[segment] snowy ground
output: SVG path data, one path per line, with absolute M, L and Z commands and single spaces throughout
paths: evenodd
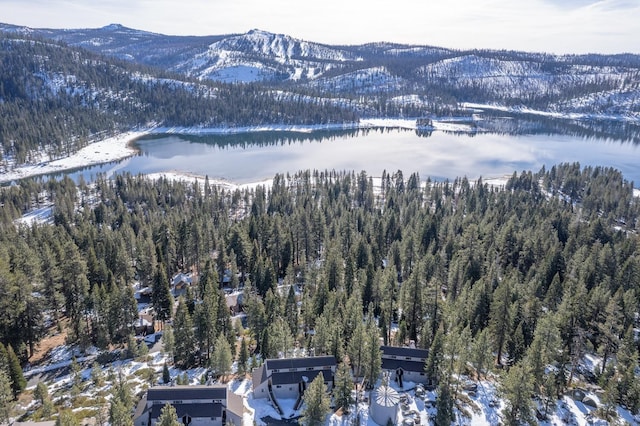
M 632 117 L 621 115 L 586 114 L 582 113 L 571 113 L 547 111 L 536 110 L 528 108 L 515 108 L 499 105 L 472 103 L 462 103 L 462 107 L 465 108 L 480 110 L 491 110 L 515 113 L 522 113 L 564 119 L 599 119 L 606 120 L 629 121 L 639 121 L 637 116 Z
M 461 426 L 491 426 L 500 424 L 504 401 L 500 399 L 494 379 L 471 382 L 468 378 L 462 383 L 478 385 L 475 390 L 461 385 L 458 391 L 458 402 L 454 410 L 456 417 L 455 424 Z M 244 399 L 243 425 L 266 425 L 265 419 L 269 417 L 276 420 L 294 419 L 301 415 L 300 411 L 293 411 L 295 400 L 283 399 L 278 401 L 285 414 L 281 417 L 268 399 L 253 399 L 251 379 L 231 380 L 228 385 L 230 390 Z M 71 373 L 67 368 L 73 357 L 85 367 L 81 374 L 85 383 L 91 380 L 91 365 L 97 354 L 97 349 L 82 355 L 66 346 L 60 346 L 52 351 L 46 364 L 24 371 L 27 378 L 57 369 L 61 369 L 66 373 L 57 375 L 47 383 L 51 394 L 70 388 L 72 381 Z M 419 418 L 422 425 L 430 424 L 436 413 L 435 409 L 436 393 L 432 391 L 416 392 L 417 387 L 415 383 L 405 382 L 404 388 L 400 388 L 392 381 L 389 385 L 401 395 L 401 403 L 398 407 L 396 423 L 400 425 L 408 418 Z M 548 420 L 538 423 L 543 426 L 557 426 L 564 425 L 587 426 L 591 425 L 604 426 L 610 424 L 594 416 L 594 408 L 566 395 L 552 407 Z M 119 373 L 130 382 L 134 394 L 139 395 L 150 383 L 144 380 L 143 372 L 147 369 L 155 370 L 156 384 L 167 358 L 163 353 L 155 348 L 145 362 L 130 359 L 115 362 L 109 366 L 102 367 L 106 377 L 108 369 Z M 328 417 L 325 425 L 338 426 L 355 424 L 354 419 L 358 416 L 360 426 L 376 426 L 370 415 L 368 402 L 369 392 L 360 393 L 358 409 L 352 408 L 350 413 L 342 415 L 335 413 Z M 617 410 L 621 424 L 638 425 L 638 418 L 619 406 Z M 191 385 L 199 384 L 206 369 L 199 368 L 186 371 Z M 83 394 L 91 399 L 98 391 L 109 392 L 111 384 L 107 382 L 102 388 L 96 390 L 92 385 L 87 386 Z M 185 372 L 171 367 L 169 371 L 172 379 L 183 376 Z M 598 365 L 597 357 L 592 356 L 584 360 L 585 365 Z M 599 402 L 598 395 L 590 391 L 584 391 L 587 396 Z M 28 389 L 32 389 L 36 386 L 32 383 Z
M 147 133 L 143 131 L 141 132 L 128 132 L 117 136 L 92 143 L 71 156 L 52 161 L 43 161 L 36 164 L 31 164 L 23 165 L 5 173 L 0 173 L 0 183 L 9 182 L 23 178 L 45 174 L 54 173 L 77 168 L 119 160 L 135 154 L 135 149 L 130 146 L 132 141 Z

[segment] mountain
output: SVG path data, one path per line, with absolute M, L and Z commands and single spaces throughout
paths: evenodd
M 8 33 L 0 31 L 0 170 L 11 166 L 5 160 L 10 160 L 12 164 L 41 161 L 43 153 L 51 159 L 67 155 L 80 149 L 92 140 L 137 127 L 160 126 L 185 126 L 228 127 L 275 124 L 313 124 L 354 122 L 359 119 L 353 108 L 339 101 L 287 91 L 247 85 L 233 85 L 210 81 L 192 79 L 186 76 L 95 53 L 46 38 L 29 31 L 11 29 Z M 120 27 L 109 27 L 108 33 L 132 32 Z M 109 44 L 116 45 L 118 41 L 114 40 Z
M 77 150 L 97 135 L 148 125 L 225 127 L 272 124 L 314 124 L 355 122 L 361 117 L 416 117 L 471 114 L 462 103 L 486 105 L 503 110 L 542 113 L 553 116 L 623 120 L 636 128 L 640 120 L 640 55 L 552 55 L 541 53 L 482 50 L 458 51 L 444 48 L 383 43 L 373 43 L 356 46 L 333 46 L 301 40 L 285 35 L 253 30 L 243 34 L 208 36 L 171 36 L 137 30 L 114 24 L 102 28 L 70 30 L 36 29 L 0 23 L 0 159 L 10 157 L 19 163 L 29 160 L 34 152 L 46 151 L 52 158 Z
M 550 112 L 593 114 L 640 118 L 640 55 L 556 55 L 510 51 L 478 50 L 460 51 L 438 47 L 384 43 L 373 43 L 356 46 L 333 46 L 301 40 L 285 35 L 253 30 L 243 34 L 208 36 L 171 36 L 130 29 L 117 24 L 95 29 L 33 29 L 2 24 L 0 30 L 37 35 L 100 53 L 199 79 L 226 82 L 258 82 L 271 86 L 293 88 L 327 97 L 342 97 L 358 101 L 360 110 L 371 114 L 386 115 L 398 112 L 401 106 L 404 114 L 419 115 L 425 111 L 437 112 L 443 105 L 446 111 L 459 102 L 495 104 L 518 109 L 532 109 Z

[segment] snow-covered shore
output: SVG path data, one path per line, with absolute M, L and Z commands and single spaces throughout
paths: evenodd
M 148 131 L 132 131 L 92 143 L 70 156 L 52 161 L 45 161 L 34 164 L 28 164 L 17 167 L 10 171 L 0 174 L 0 183 L 8 182 L 34 176 L 59 172 L 99 164 L 106 163 L 123 159 L 135 154 L 136 150 L 132 147 L 131 142 L 148 133 Z
M 466 102 L 460 105 L 464 108 L 471 109 L 480 111 L 487 110 L 499 111 L 508 113 L 538 115 L 538 116 L 562 119 L 576 120 L 589 119 L 616 121 L 621 121 L 638 122 L 640 119 L 640 114 L 620 115 L 614 115 L 582 113 L 574 113 L 547 111 L 521 107 L 511 107 L 500 105 L 473 103 Z
M 90 144 L 71 156 L 50 161 L 44 161 L 19 166 L 9 171 L 0 173 L 0 184 L 35 176 L 66 171 L 79 168 L 121 160 L 133 155 L 137 152 L 131 143 L 145 134 L 186 134 L 190 135 L 235 134 L 259 132 L 280 131 L 299 132 L 308 133 L 321 130 L 342 130 L 384 127 L 411 129 L 417 128 L 415 119 L 369 119 L 362 120 L 358 123 L 311 125 L 285 125 L 238 127 L 234 128 L 222 127 L 207 128 L 203 127 L 155 127 L 140 131 L 131 131 Z
M 51 161 L 43 161 L 31 164 L 22 165 L 5 172 L 0 172 L 0 184 L 35 176 L 61 172 L 121 160 L 137 154 L 133 142 L 142 136 L 152 134 L 218 135 L 263 132 L 293 132 L 310 133 L 314 131 L 329 130 L 336 130 L 390 128 L 412 130 L 421 129 L 416 119 L 390 118 L 368 118 L 353 123 L 314 125 L 283 125 L 240 127 L 233 128 L 223 127 L 153 127 L 143 130 L 128 132 L 92 143 L 71 156 Z M 434 119 L 428 128 L 435 131 L 456 132 L 475 132 L 468 119 L 459 120 L 455 119 Z M 463 104 L 469 108 L 497 108 L 488 105 L 472 104 Z M 222 186 L 237 187 L 232 182 L 210 182 Z M 195 177 L 184 173 L 178 172 L 183 177 Z M 636 189 L 634 195 L 640 197 L 640 190 Z M 164 174 L 172 175 L 172 171 Z

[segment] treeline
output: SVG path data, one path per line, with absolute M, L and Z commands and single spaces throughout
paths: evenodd
M 244 306 L 252 339 L 250 349 L 267 357 L 289 353 L 297 344 L 318 354 L 349 355 L 355 373 L 371 379 L 378 373 L 376 339 L 395 345 L 414 343 L 431 351 L 425 370 L 455 400 L 459 387 L 455 380 L 461 373 L 481 377 L 498 367 L 507 401 L 514 395 L 534 395 L 548 407 L 577 378 L 600 385 L 605 391 L 603 402 L 608 416 L 620 402 L 635 412 L 640 406 L 640 383 L 634 371 L 638 364 L 638 344 L 634 337 L 640 300 L 639 203 L 631 185 L 614 169 L 564 164 L 536 172 L 515 173 L 501 190 L 463 177 L 452 182 L 422 182 L 418 174 L 384 173 L 379 180 L 362 173 L 307 171 L 291 176 L 276 175 L 271 188 L 225 191 L 209 184 L 177 182 L 125 175 L 80 186 L 67 179 L 45 183 L 26 181 L 0 191 L 3 215 L 0 239 L 1 343 L 12 346 L 23 362 L 44 333 L 43 324 L 55 325 L 65 315 L 71 322 L 70 341 L 106 348 L 109 343 L 125 343 L 130 335 L 135 306 L 131 285 L 136 278 L 144 286 L 150 286 L 157 318 L 165 320 L 174 314 L 168 279 L 178 271 L 199 271 L 201 281 L 179 302 L 174 320 L 175 346 L 171 349 L 179 366 L 208 365 L 218 342 L 235 340 L 220 288 L 222 281 L 233 287 L 244 287 Z M 44 198 L 54 201 L 52 224 L 17 226 L 11 221 Z M 516 423 L 531 414 L 532 400 L 525 398 L 507 410 Z M 584 371 L 581 361 L 586 353 L 598 353 L 603 361 L 594 372 Z M 369 355 L 355 358 L 366 347 Z
M 35 160 L 37 153 L 44 151 L 51 158 L 66 156 L 86 145 L 91 138 L 103 137 L 115 132 L 153 124 L 165 126 L 238 126 L 276 124 L 314 124 L 354 122 L 359 119 L 353 111 L 319 98 L 312 99 L 302 102 L 294 96 L 278 96 L 257 85 L 236 85 L 196 81 L 63 45 L 53 41 L 3 33 L 0 36 L 0 142 L 3 156 L 13 158 L 17 164 Z

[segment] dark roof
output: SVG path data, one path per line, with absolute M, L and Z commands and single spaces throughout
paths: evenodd
M 421 361 L 410 361 L 402 359 L 392 359 L 382 358 L 382 364 L 381 368 L 385 370 L 395 370 L 400 367 L 405 371 L 418 372 L 424 372 L 425 362 Z
M 273 373 L 272 378 L 272 385 L 297 384 L 303 381 L 306 381 L 302 378 L 306 376 L 308 384 L 312 381 L 321 373 L 323 374 L 325 382 L 333 381 L 333 375 L 331 370 L 313 370 L 309 371 L 285 372 Z
M 268 379 L 266 365 L 264 364 L 257 369 L 252 373 L 252 379 L 254 386 L 258 384 L 262 384 L 263 383 Z
M 315 367 L 334 366 L 337 364 L 335 356 L 319 356 L 317 357 L 291 358 L 281 359 L 267 359 L 265 362 L 268 370 L 274 370 L 276 369 L 281 370 L 295 368 L 306 368 Z
M 194 404 L 172 404 L 176 410 L 177 417 L 181 422 L 182 417 L 187 414 L 193 418 L 210 418 L 214 417 L 218 418 L 222 417 L 222 412 L 223 406 L 219 403 L 196 403 Z M 151 419 L 156 419 L 160 417 L 162 408 L 165 406 L 160 404 L 156 404 L 151 407 Z
M 191 400 L 225 400 L 227 391 L 226 386 L 161 386 L 149 388 L 147 395 L 147 401 L 151 402 L 156 401 Z
M 388 346 L 381 346 L 382 356 L 392 356 L 405 357 L 422 358 L 426 360 L 428 356 L 428 350 L 419 348 L 400 347 Z

